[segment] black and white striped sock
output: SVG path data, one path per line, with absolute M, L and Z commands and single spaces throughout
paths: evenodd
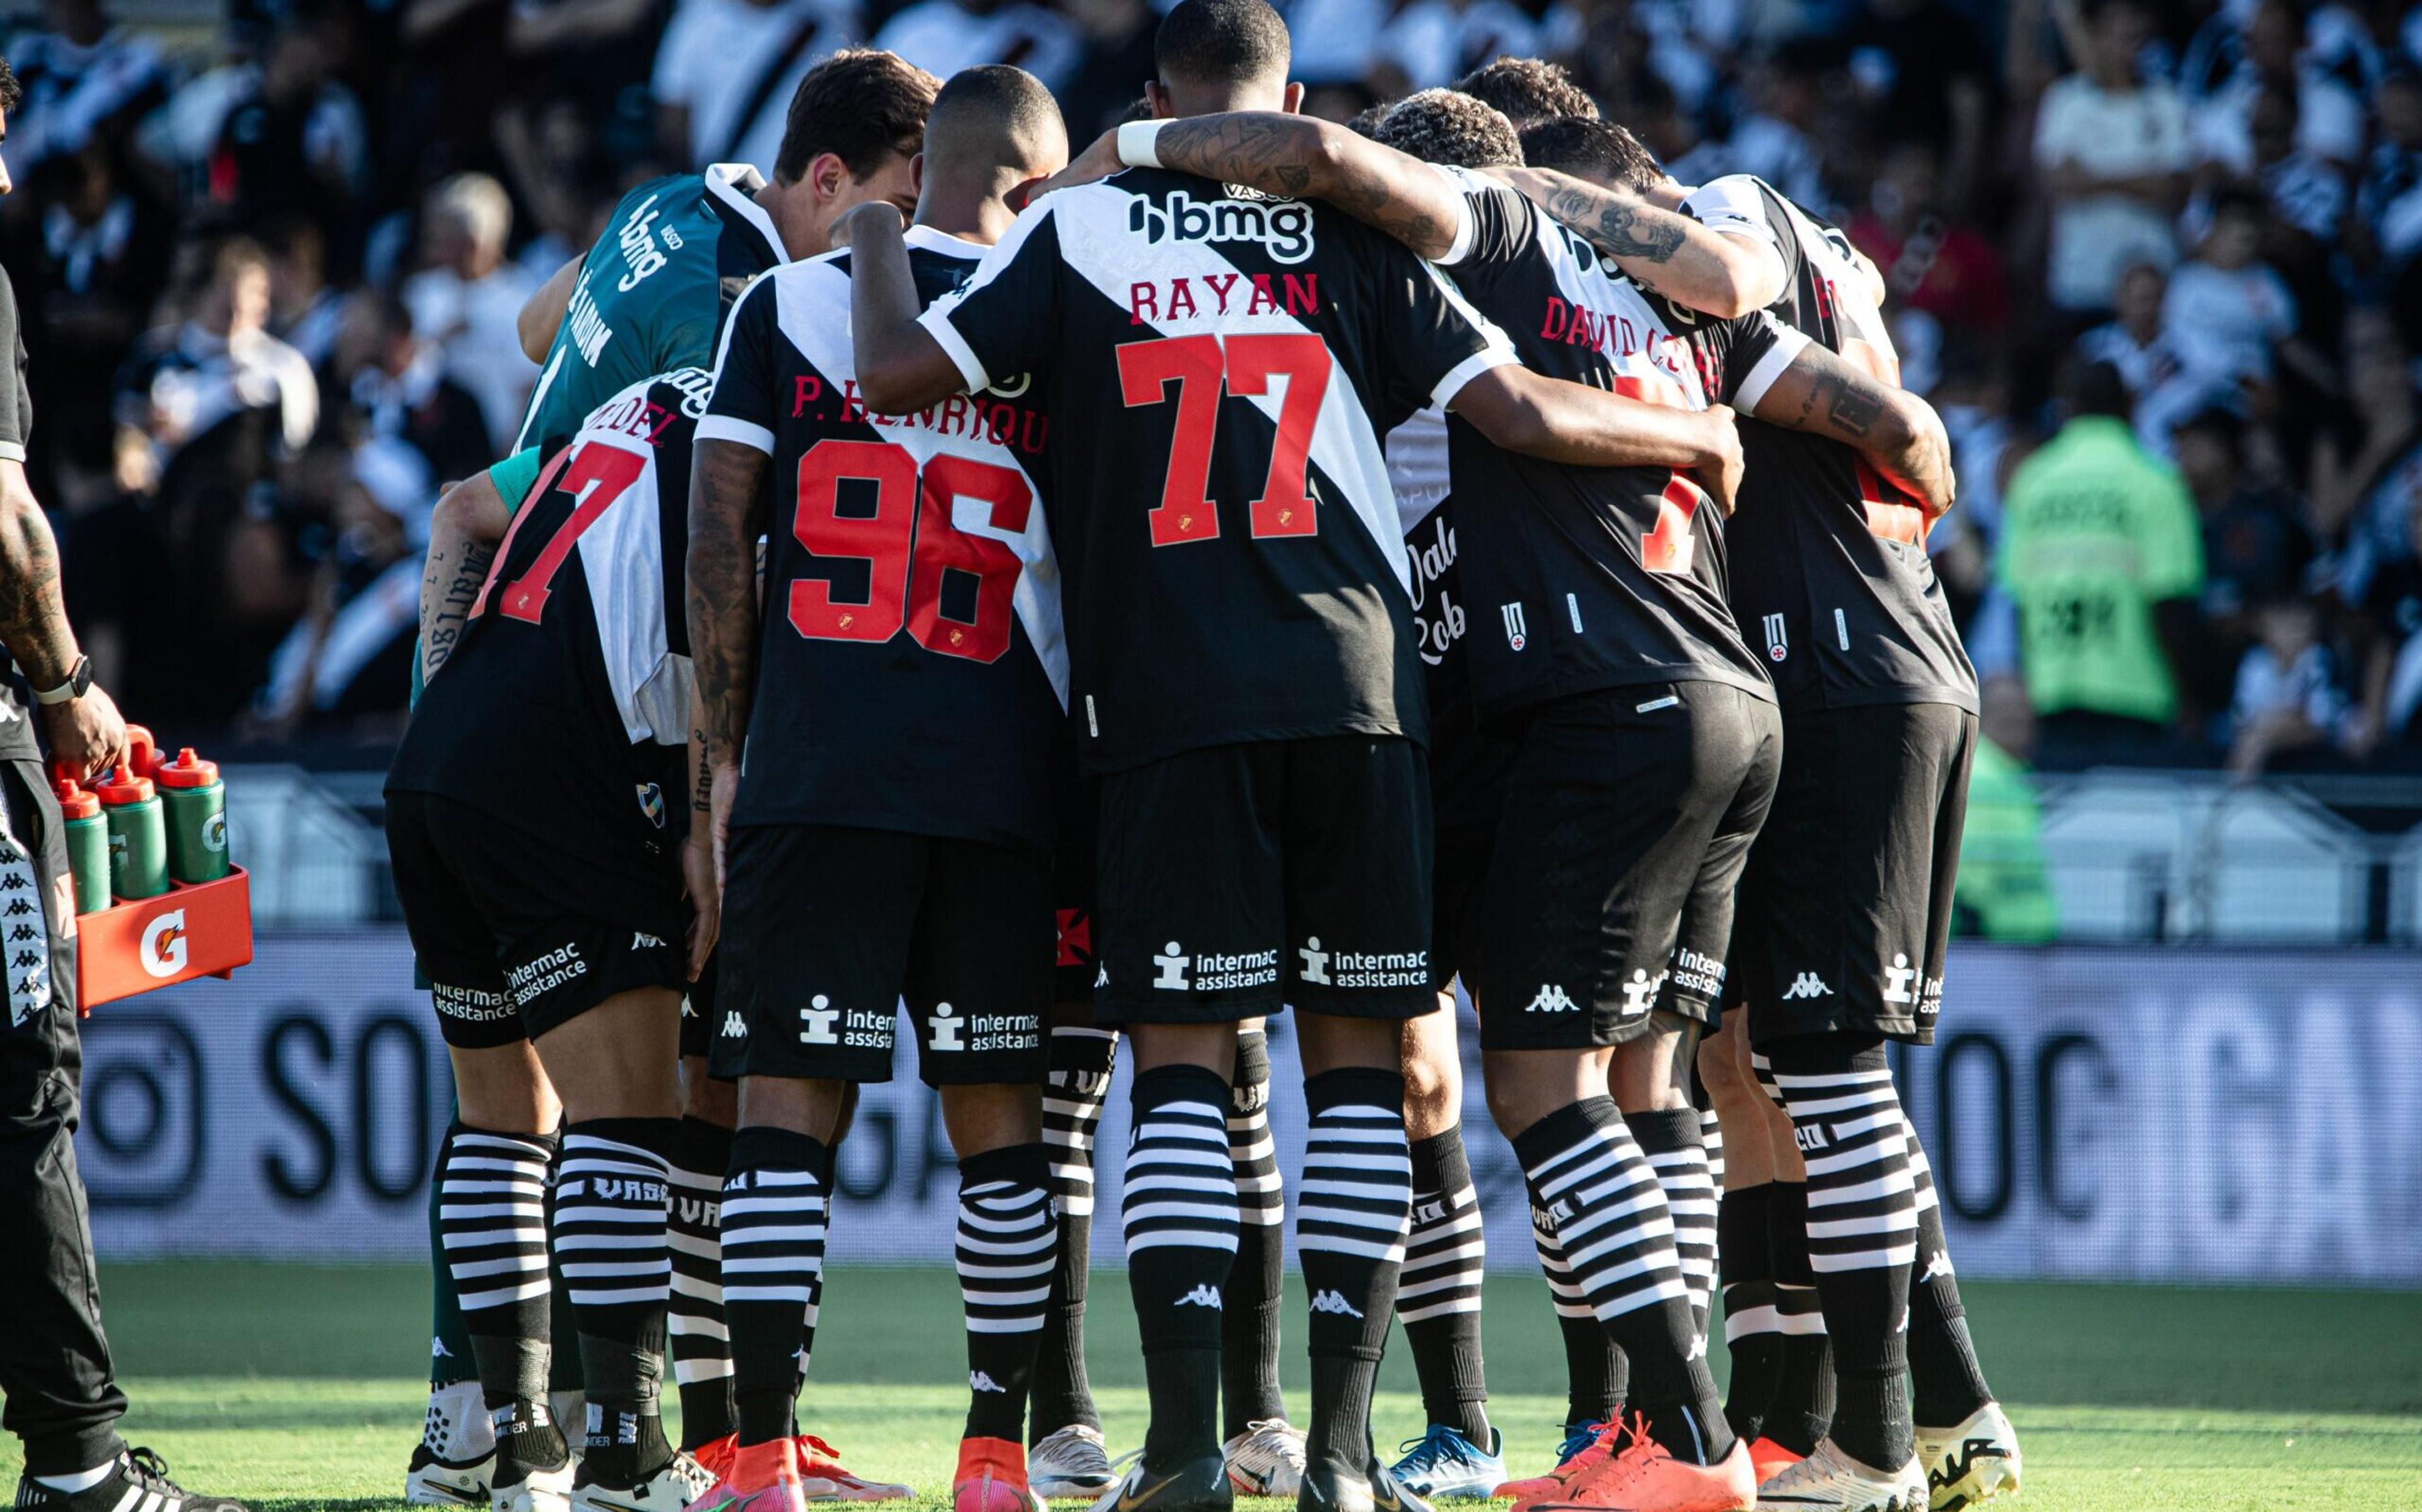
M 1679 1459 L 1709 1464 L 1730 1453 L 1733 1439 L 1722 1413 L 1703 1345 L 1694 1331 L 1669 1210 L 1655 1173 L 1609 1097 L 1596 1097 L 1568 1105 L 1537 1121 L 1513 1140 L 1528 1178 L 1533 1205 L 1549 1216 L 1565 1258 L 1598 1319 L 1628 1358 L 1629 1410 L 1646 1416 L 1650 1435 Z
M 1568 1375 L 1567 1427 L 1612 1422 L 1628 1394 L 1628 1368 L 1621 1352 L 1614 1348 L 1604 1327 L 1599 1323 L 1580 1283 L 1565 1258 L 1549 1215 L 1533 1204 L 1532 1210 L 1533 1243 L 1558 1319 Z
M 1480 1320 L 1486 1253 L 1483 1224 L 1459 1125 L 1411 1144 L 1412 1217 L 1396 1298 L 1396 1312 L 1412 1353 L 1428 1423 L 1452 1427 L 1486 1452 L 1490 1442 Z
M 1656 1174 L 1674 1224 L 1675 1243 L 1697 1334 L 1705 1341 L 1715 1283 L 1717 1241 L 1717 1198 L 1695 1110 L 1686 1108 L 1626 1115 L 1625 1121 Z
M 1048 1146 L 1036 1143 L 986 1151 L 962 1159 L 955 1257 L 965 1310 L 971 1404 L 963 1436 L 1018 1442 L 1051 1289 L 1058 1232 L 1049 1189 Z
M 567 1126 L 558 1177 L 553 1239 L 579 1333 L 587 1410 L 585 1473 L 606 1486 L 630 1485 L 653 1473 L 672 1457 L 662 1432 L 660 1396 L 671 1271 L 668 1236 L 670 1156 L 682 1134 L 679 1120 L 670 1118 L 591 1119 Z
M 1782 1041 L 1769 1052 L 1806 1167 L 1808 1251 L 1832 1346 L 1837 1400 L 1830 1435 L 1840 1448 L 1866 1465 L 1890 1470 L 1907 1462 L 1914 1449 L 1909 1395 L 1906 1324 L 1916 1239 L 1916 1202 L 1903 1117 L 1880 1040 L 1829 1035 Z
M 1255 1422 L 1285 1418 L 1277 1369 L 1283 1296 L 1283 1190 L 1268 1119 L 1270 1075 L 1266 1033 L 1248 1031 L 1239 1033 L 1227 1113 L 1228 1140 L 1238 1202 L 1238 1247 L 1223 1293 L 1222 1397 L 1227 1438 L 1242 1435 Z
M 731 1393 L 732 1367 L 721 1287 L 718 1207 L 733 1138 L 732 1131 L 701 1118 L 683 1118 L 681 1143 L 671 1165 L 671 1208 L 668 1237 L 673 1265 L 668 1327 L 672 1366 L 682 1407 L 683 1448 L 694 1450 L 733 1432 Z
M 1725 1177 L 1724 1148 L 1721 1121 L 1710 1106 L 1698 1111 L 1702 1145 L 1706 1153 L 1711 1182 L 1715 1190 L 1720 1192 L 1723 1190 Z
M 1095 1134 L 1114 1067 L 1118 1037 L 1116 1031 L 1087 1026 L 1058 1026 L 1051 1031 L 1049 1070 L 1043 1097 L 1044 1130 L 1060 1227 L 1052 1287 L 1032 1387 L 1029 1426 L 1030 1443 L 1070 1425 L 1101 1427 L 1085 1370 L 1084 1335 L 1094 1200 Z
M 1123 1193 L 1123 1236 L 1144 1360 L 1151 1412 L 1142 1458 L 1153 1470 L 1164 1472 L 1219 1452 L 1218 1419 L 1223 1286 L 1235 1258 L 1239 1224 L 1227 1132 L 1228 1082 L 1208 1068 L 1180 1064 L 1146 1069 L 1134 1078 L 1132 1123 Z
M 1970 1335 L 1927 1159 L 1904 1109 L 1904 1125 L 1916 1202 L 1917 1239 L 1911 1271 L 1908 1341 L 1915 1423 L 1935 1428 L 1957 1426 L 1993 1398 Z
M 1778 1323 L 1783 1338 L 1782 1364 L 1766 1416 L 1765 1436 L 1793 1452 L 1805 1457 L 1828 1432 L 1835 1408 L 1835 1387 L 1831 1339 L 1827 1333 L 1808 1250 L 1806 1183 L 1779 1180 L 1771 1184 L 1768 1206 L 1769 1255 L 1774 1278 Z
M 1396 1071 L 1351 1067 L 1320 1072 L 1304 1084 L 1309 1120 L 1298 1201 L 1297 1247 L 1310 1302 L 1308 1341 L 1313 1368 L 1312 1411 L 1307 1453 L 1359 1476 L 1367 1464 L 1371 1396 L 1407 1246 L 1412 1174 L 1404 1116 L 1405 1081 Z
M 440 1171 L 439 1225 L 446 1262 L 458 1290 L 483 1395 L 490 1412 L 510 1414 L 517 1401 L 543 1411 L 549 1370 L 548 1312 L 551 1290 L 545 1215 L 548 1169 L 557 1146 L 553 1137 L 481 1131 L 456 1123 L 448 1132 Z
M 1724 1411 L 1737 1435 L 1753 1440 L 1760 1437 L 1782 1368 L 1784 1346 L 1768 1229 L 1770 1183 L 1724 1192 L 1719 1207 L 1719 1256 L 1722 1288 L 1725 1342 L 1731 1364 Z
M 749 1127 L 737 1132 L 720 1208 L 723 1295 L 732 1350 L 734 1412 L 738 1442 L 744 1446 L 773 1442 L 794 1434 L 794 1406 L 807 1370 L 816 1324 L 828 1222 L 826 1184 L 831 1154 L 824 1142 L 791 1130 Z

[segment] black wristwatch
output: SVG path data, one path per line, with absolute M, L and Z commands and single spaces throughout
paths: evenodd
M 80 655 L 64 683 L 53 689 L 35 691 L 35 697 L 39 704 L 50 706 L 71 702 L 86 694 L 93 683 L 92 664 L 88 656 Z

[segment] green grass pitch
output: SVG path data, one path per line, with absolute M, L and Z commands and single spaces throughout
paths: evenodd
M 2376 1512 L 2422 1507 L 2422 1295 L 1974 1284 L 1966 1291 L 1987 1367 L 2024 1436 L 2029 1512 Z M 395 1506 L 424 1405 L 426 1276 L 413 1268 L 338 1269 L 190 1263 L 104 1268 L 105 1316 L 133 1404 L 127 1434 L 160 1450 L 186 1483 L 244 1497 L 270 1512 L 381 1512 Z M 851 1269 L 831 1277 L 802 1419 L 864 1473 L 916 1484 L 921 1508 L 943 1505 L 966 1394 L 956 1286 L 948 1271 Z M 1491 1278 L 1486 1315 L 1494 1415 L 1518 1473 L 1547 1464 L 1562 1406 L 1562 1358 L 1543 1286 L 1528 1277 Z M 1119 1274 L 1096 1278 L 1088 1353 L 1114 1451 L 1137 1442 L 1144 1417 L 1132 1315 Z M 1422 1428 L 1409 1360 L 1398 1338 L 1384 1368 L 1376 1427 L 1389 1442 Z M 1291 1406 L 1304 1410 L 1299 1292 L 1292 1301 L 1285 1368 Z M 7 1442 L 0 1471 L 15 1478 L 14 1441 Z

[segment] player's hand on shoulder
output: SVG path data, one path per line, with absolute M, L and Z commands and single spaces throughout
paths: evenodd
M 896 205 L 887 200 L 870 200 L 854 207 L 840 217 L 831 227 L 828 238 L 831 248 L 840 249 L 851 245 L 860 229 L 878 224 L 887 224 L 893 229 L 904 228 L 905 219 Z
M 1708 423 L 1708 460 L 1694 471 L 1702 486 L 1727 518 L 1734 513 L 1744 470 L 1744 460 L 1738 426 L 1732 409 L 1719 404 L 1702 413 Z
M 1081 153 L 1058 173 L 1044 180 L 1033 189 L 1028 199 L 1029 205 L 1053 192 L 1097 181 L 1123 171 L 1127 166 L 1121 157 L 1117 129 L 1113 128 L 1099 136 Z
M 77 773 L 80 780 L 113 768 L 124 760 L 128 751 L 125 721 L 109 694 L 96 684 L 80 696 L 63 703 L 39 706 L 53 761 Z

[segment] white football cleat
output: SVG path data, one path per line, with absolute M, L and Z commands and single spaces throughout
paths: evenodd
M 1071 1425 L 1046 1435 L 1028 1451 L 1029 1484 L 1035 1494 L 1046 1499 L 1094 1499 L 1118 1483 L 1101 1432 L 1082 1425 Z
M 1757 1489 L 1757 1512 L 1926 1512 L 1927 1500 L 1927 1479 L 1915 1456 L 1895 1472 L 1867 1466 L 1847 1455 L 1830 1438 L 1820 1442 L 1811 1455 L 1783 1470 Z
M 570 1502 L 574 1512 L 683 1512 L 713 1488 L 717 1478 L 687 1452 L 677 1451 L 673 1458 L 655 1473 L 628 1488 L 596 1484 L 575 1484 Z
M 2021 1490 L 2022 1454 L 2014 1426 L 1998 1402 L 1990 1401 L 1958 1426 L 1946 1428 L 1917 1427 L 1915 1431 L 1918 1457 L 1928 1482 L 1931 1512 L 1952 1512 Z
M 409 1505 L 481 1507 L 488 1503 L 494 1468 L 495 1436 L 479 1383 L 472 1380 L 431 1388 L 422 1440 L 412 1452 L 403 1501 Z
M 1222 1453 L 1233 1488 L 1241 1494 L 1295 1499 L 1301 1489 L 1307 1456 L 1305 1433 L 1278 1418 L 1249 1423 L 1247 1432 L 1226 1442 Z
M 491 1512 L 570 1512 L 576 1462 L 568 1457 L 563 1466 L 554 1470 L 531 1469 L 516 1485 L 493 1487 L 491 1494 Z
M 468 1461 L 449 1461 L 439 1457 L 425 1443 L 417 1446 L 411 1457 L 403 1501 L 411 1506 L 481 1507 L 489 1504 L 491 1480 L 495 1463 L 494 1452 Z

